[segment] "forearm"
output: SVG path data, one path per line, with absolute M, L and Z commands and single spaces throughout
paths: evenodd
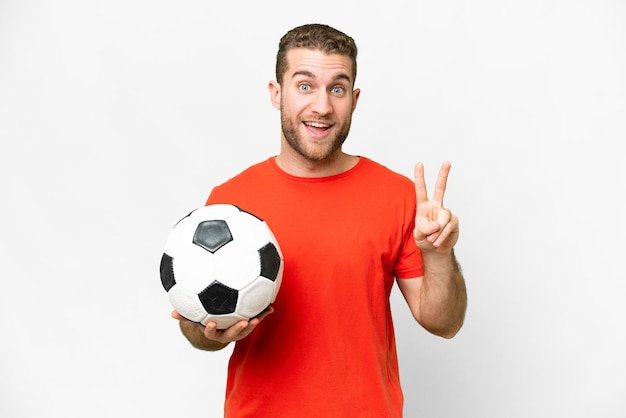
M 467 296 L 465 282 L 460 268 L 453 251 L 448 256 L 434 253 L 424 253 L 424 276 L 420 294 L 419 313 L 419 320 L 422 326 L 434 334 L 447 338 L 454 337 L 463 324 L 467 305 Z
M 201 350 L 210 351 L 217 351 L 222 349 L 228 345 L 228 343 L 223 343 L 213 340 L 207 338 L 204 333 L 204 327 L 197 323 L 186 320 L 180 320 L 180 328 L 183 334 L 194 347 Z

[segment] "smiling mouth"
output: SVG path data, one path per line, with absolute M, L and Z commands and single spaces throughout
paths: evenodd
M 304 122 L 304 125 L 311 128 L 322 129 L 329 129 L 332 125 L 330 124 L 318 122 Z

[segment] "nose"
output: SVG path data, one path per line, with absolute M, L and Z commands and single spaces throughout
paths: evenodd
M 319 90 L 314 96 L 313 100 L 311 104 L 311 110 L 316 113 L 322 115 L 326 115 L 331 114 L 333 110 L 332 105 L 329 94 L 324 90 Z

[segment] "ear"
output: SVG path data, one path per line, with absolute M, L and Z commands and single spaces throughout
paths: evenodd
M 359 99 L 361 90 L 358 88 L 352 92 L 353 96 L 353 100 L 352 111 L 354 112 L 356 108 L 358 100 Z
M 270 81 L 268 85 L 268 87 L 272 104 L 276 109 L 280 110 L 281 96 L 281 87 L 279 83 L 275 81 Z

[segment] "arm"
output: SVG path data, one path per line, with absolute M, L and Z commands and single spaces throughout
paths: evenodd
M 195 348 L 207 351 L 217 351 L 223 349 L 231 342 L 242 339 L 249 335 L 256 327 L 262 319 L 273 312 L 273 308 L 271 306 L 256 317 L 248 321 L 243 320 L 238 322 L 226 329 L 222 330 L 218 329 L 215 322 L 208 322 L 206 326 L 200 324 L 189 320 L 183 317 L 176 311 L 172 311 L 172 317 L 178 320 L 182 333 Z
M 417 208 L 414 238 L 422 253 L 424 265 L 424 277 L 398 280 L 399 287 L 408 304 L 415 319 L 426 329 L 432 333 L 447 338 L 452 338 L 460 329 L 464 321 L 467 303 L 467 297 L 464 279 L 454 254 L 453 248 L 458 239 L 459 232 L 458 219 L 450 210 L 443 207 L 443 198 L 451 163 L 445 162 L 442 166 L 436 183 L 433 201 L 428 200 L 424 178 L 423 164 L 417 164 L 415 168 L 415 182 L 417 201 Z
M 424 255 L 424 264 L 425 273 L 423 277 L 408 279 L 398 279 L 397 283 L 416 321 L 433 334 L 446 338 L 453 338 L 461 327 L 464 321 L 467 302 L 467 297 L 464 279 L 457 263 L 453 252 L 448 256 L 443 256 L 439 259 Z

